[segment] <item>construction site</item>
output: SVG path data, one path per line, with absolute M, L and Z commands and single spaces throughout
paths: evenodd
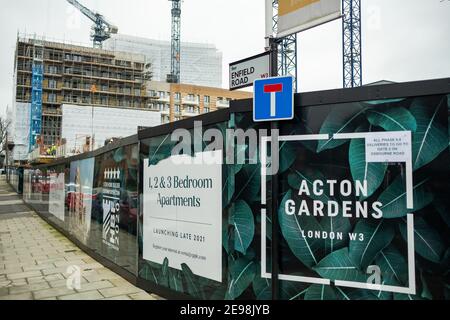
M 105 141 L 116 140 L 136 133 L 138 128 L 150 127 L 194 116 L 229 106 L 230 100 L 251 97 L 250 93 L 229 91 L 221 88 L 222 57 L 210 45 L 186 44 L 183 62 L 185 66 L 184 78 L 180 78 L 181 44 L 177 29 L 180 23 L 177 11 L 173 11 L 173 44 L 123 36 L 117 37 L 118 28 L 108 22 L 103 16 L 88 9 L 76 1 L 67 1 L 94 23 L 92 37 L 93 47 L 76 45 L 66 41 L 49 40 L 44 36 L 18 34 L 16 43 L 14 83 L 15 97 L 14 104 L 7 112 L 11 124 L 8 137 L 9 153 L 8 164 L 47 163 L 56 158 L 94 150 L 105 145 Z M 115 108 L 118 119 L 127 118 L 138 120 L 123 123 L 121 129 L 110 125 L 111 118 L 102 114 L 101 108 Z M 70 115 L 70 106 L 85 106 L 76 118 Z M 199 78 L 198 74 L 207 74 L 214 77 L 209 80 Z M 186 82 L 174 87 L 170 83 L 179 83 L 181 79 Z M 197 73 L 188 70 L 195 65 Z M 177 1 L 173 1 L 175 8 L 181 4 Z M 208 87 L 203 84 L 212 84 L 218 87 Z M 155 51 L 155 43 L 162 48 Z
M 66 0 L 68 6 L 92 24 L 91 45 L 82 45 L 35 35 L 17 34 L 14 59 L 14 101 L 6 114 L 11 124 L 5 138 L 5 180 L 0 174 L 0 300 L 170 300 L 174 307 L 161 307 L 170 320 L 188 315 L 219 318 L 223 316 L 274 319 L 311 301 L 371 300 L 376 301 L 450 300 L 450 204 L 448 200 L 450 149 L 450 64 L 446 54 L 449 43 L 441 41 L 442 29 L 449 30 L 450 4 L 407 0 L 402 4 L 376 2 L 372 7 L 362 0 L 265 0 L 256 4 L 244 3 L 236 15 L 236 2 L 164 0 L 166 19 L 170 16 L 170 40 L 123 34 L 101 13 L 83 5 L 89 1 Z M 206 43 L 182 40 L 182 11 L 199 17 L 192 34 L 214 26 L 213 39 L 223 23 L 219 15 L 198 14 L 200 7 L 210 5 L 230 23 L 219 31 L 229 36 L 228 42 Z M 337 87 L 302 92 L 303 82 L 326 82 L 329 77 L 337 78 Z M 437 16 L 426 20 L 432 27 L 422 31 L 423 44 L 416 39 L 416 18 L 432 12 Z M 257 52 L 242 49 L 252 41 L 251 28 L 259 28 L 261 46 Z M 118 11 L 100 1 L 97 5 L 109 15 Z M 152 5 L 152 18 L 157 23 L 160 6 Z M 308 52 L 302 45 L 318 45 Z M 413 40 L 404 35 L 415 29 Z M 313 64 L 309 77 L 302 75 Z M 399 11 L 406 17 L 398 24 Z M 387 42 L 372 41 L 377 35 Z M 385 58 L 400 53 L 396 60 Z M 239 56 L 228 54 L 236 48 Z

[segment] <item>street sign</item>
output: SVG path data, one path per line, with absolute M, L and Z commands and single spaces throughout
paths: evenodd
M 272 78 L 255 80 L 254 83 L 253 116 L 255 122 L 260 122 L 282 120 L 292 120 L 294 117 L 294 102 L 293 81 L 293 77 L 289 76 L 277 77 Z
M 238 61 L 234 62 L 229 65 L 229 82 L 230 90 L 234 90 L 246 87 L 252 86 L 254 81 L 258 79 L 264 78 L 268 78 L 270 74 L 270 52 L 266 52 L 261 54 Z

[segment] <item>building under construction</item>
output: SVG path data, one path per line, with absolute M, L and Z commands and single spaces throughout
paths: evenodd
M 61 138 L 62 104 L 69 104 L 108 107 L 120 107 L 142 109 L 146 108 L 147 102 L 144 83 L 145 73 L 145 57 L 139 54 L 110 51 L 63 43 L 48 41 L 34 37 L 18 36 L 15 57 L 15 98 L 16 104 L 25 104 L 25 108 L 31 104 L 31 119 L 29 123 L 30 131 L 28 137 L 29 145 L 15 145 L 20 148 L 27 149 L 34 145 L 33 135 L 39 136 L 41 142 L 45 145 L 51 145 L 57 143 Z

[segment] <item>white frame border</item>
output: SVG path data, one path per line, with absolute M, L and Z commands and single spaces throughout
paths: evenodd
M 393 286 L 340 280 L 331 281 L 330 279 L 279 274 L 278 279 L 283 280 L 314 284 L 330 285 L 333 281 L 335 286 L 355 288 L 416 295 L 415 266 L 414 222 L 414 215 L 408 212 L 407 217 L 407 236 L 408 258 L 408 287 Z M 272 141 L 272 137 L 262 137 L 260 143 L 261 175 L 261 204 L 263 207 L 267 205 L 266 182 L 267 170 L 267 144 Z M 272 279 L 272 274 L 267 272 L 267 251 L 266 223 L 267 213 L 267 209 L 263 208 L 261 210 L 261 278 Z M 410 150 L 404 163 L 406 163 L 406 186 L 407 206 L 408 210 L 414 207 L 412 156 L 411 131 L 407 133 L 410 143 Z M 326 134 L 320 134 L 316 135 L 305 135 L 279 136 L 277 141 L 307 141 L 330 140 L 330 135 Z M 369 132 L 365 133 L 334 134 L 331 139 L 365 139 L 370 136 L 376 136 L 378 132 Z M 406 131 L 400 131 L 396 132 L 390 132 L 404 135 Z M 379 132 L 384 134 L 387 132 Z

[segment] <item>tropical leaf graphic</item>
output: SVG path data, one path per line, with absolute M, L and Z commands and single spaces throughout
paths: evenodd
M 327 230 L 331 234 L 332 232 L 336 234 L 342 233 L 342 239 L 332 239 L 328 236 L 327 239 L 324 239 L 325 251 L 326 254 L 330 253 L 338 249 L 345 247 L 348 243 L 349 237 L 348 235 L 351 230 L 352 226 L 349 219 L 341 216 L 343 215 L 339 215 L 335 217 L 326 216 L 321 219 L 320 223 L 323 230 Z M 341 208 L 338 209 L 341 210 Z
M 406 202 L 406 184 L 405 180 L 402 176 L 398 176 L 394 181 L 380 196 L 377 201 L 382 204 L 381 210 L 383 213 L 383 218 L 389 219 L 403 217 L 410 213 L 420 210 L 430 204 L 433 200 L 433 194 L 427 190 L 426 185 L 428 178 L 417 181 L 416 180 L 413 188 L 414 196 L 414 205 L 413 209 L 407 209 Z
M 280 281 L 279 289 L 280 291 L 280 298 L 283 300 L 297 300 L 305 295 L 307 291 L 307 284 L 298 282 L 286 281 Z M 296 273 L 292 274 L 295 276 L 302 276 L 302 274 Z
M 417 125 L 416 120 L 413 116 L 407 109 L 400 107 L 390 108 L 383 110 L 374 109 L 368 110 L 366 114 L 367 118 L 371 125 L 380 127 L 387 131 L 410 131 L 415 132 L 417 129 Z
M 379 221 L 361 220 L 355 226 L 354 233 L 365 235 L 363 241 L 350 241 L 349 250 L 349 255 L 352 260 L 361 270 L 365 270 L 375 258 L 377 254 L 391 243 L 395 234 L 395 229 L 393 225 L 382 219 L 378 220 Z
M 319 153 L 326 150 L 335 148 L 346 143 L 348 140 L 341 140 L 333 139 L 333 135 L 337 133 L 348 133 L 353 132 L 356 128 L 358 118 L 371 108 L 365 107 L 361 104 L 357 103 L 352 104 L 347 106 L 345 109 L 337 107 L 332 109 L 333 110 L 329 113 L 320 130 L 320 134 L 329 134 L 330 136 L 328 140 L 323 140 L 319 141 L 316 152 Z
M 320 261 L 313 269 L 315 271 L 322 277 L 333 281 L 338 280 L 354 281 L 359 282 L 364 282 L 367 278 L 358 268 L 356 264 L 350 258 L 348 248 L 344 248 L 330 254 Z
M 397 249 L 392 245 L 391 245 L 379 252 L 376 261 L 376 265 L 380 266 L 382 280 L 383 284 L 388 285 L 399 286 L 406 286 L 408 282 L 408 267 L 407 263 L 405 259 Z
M 387 167 L 387 163 L 370 163 L 366 162 L 365 139 L 352 139 L 349 150 L 349 161 L 352 177 L 354 182 L 359 181 L 362 183 L 367 180 L 367 196 L 361 196 L 360 199 L 363 200 L 369 197 L 379 188 L 383 181 L 386 173 Z M 373 129 L 372 125 L 362 125 L 355 130 L 358 132 L 372 132 Z
M 423 99 L 415 99 L 410 109 L 413 116 L 416 118 L 418 126 L 417 132 L 413 136 L 413 161 L 414 171 L 426 165 L 432 161 L 443 151 L 449 146 L 449 138 L 444 127 L 438 123 L 438 112 L 445 107 L 445 99 L 444 97 L 437 106 L 431 109 Z
M 401 98 L 397 99 L 391 99 L 377 100 L 373 100 L 364 102 L 364 103 L 372 105 L 379 105 L 395 103 L 401 102 L 405 100 L 404 98 Z
M 271 283 L 271 279 L 261 278 L 261 268 L 258 264 L 256 274 L 252 283 L 252 285 L 253 291 L 258 301 L 259 300 L 268 300 L 272 299 Z
M 234 227 L 234 248 L 238 251 L 245 255 L 247 250 L 251 243 L 253 239 L 255 230 L 255 226 L 253 214 L 251 209 L 245 201 L 240 200 L 234 204 L 234 211 L 233 208 L 229 220 L 229 224 Z
M 298 216 L 297 214 L 289 215 L 285 213 L 285 205 L 287 200 L 292 199 L 292 191 L 288 191 L 282 201 L 278 213 L 280 226 L 283 236 L 292 252 L 305 266 L 312 267 L 318 263 L 319 255 L 319 251 L 324 247 L 322 239 L 309 239 L 303 236 L 302 232 L 306 233 L 310 230 L 312 231 L 321 230 L 321 226 L 314 217 L 308 217 Z
M 305 294 L 305 300 L 338 300 L 338 297 L 335 292 L 334 289 L 327 285 L 322 285 L 314 284 L 308 288 Z
M 255 202 L 259 200 L 258 194 L 260 193 L 261 175 L 261 166 L 259 163 L 258 165 L 246 164 L 236 176 L 236 181 L 235 183 L 236 189 L 234 197 L 236 199 L 242 199 L 249 203 Z
M 165 159 L 171 156 L 173 147 L 175 146 L 175 142 L 171 142 L 171 136 L 170 134 L 163 137 L 157 139 L 157 141 L 161 141 L 154 146 L 150 145 L 149 155 L 148 160 L 149 158 L 149 166 L 158 164 L 160 161 Z
M 243 292 L 248 288 L 255 278 L 257 266 L 255 262 L 244 257 L 235 261 L 232 265 L 230 269 L 231 280 L 228 287 L 227 294 L 233 299 L 235 299 L 242 295 Z
M 198 277 L 194 275 L 190 268 L 186 265 L 188 264 L 183 263 L 181 265 L 183 276 L 184 279 L 187 286 L 187 290 L 190 295 L 196 298 L 202 299 L 202 291 L 198 281 Z
M 373 292 L 369 290 L 345 288 L 336 287 L 336 290 L 338 294 L 338 297 L 340 294 L 342 300 L 379 300 L 379 298 Z
M 440 236 L 438 232 L 432 227 L 421 217 L 416 217 L 414 220 L 414 233 L 415 251 L 422 257 L 426 259 L 435 263 L 439 263 L 446 249 Z M 402 236 L 405 241 L 407 241 L 407 235 L 406 220 L 404 217 L 399 224 L 399 228 Z

